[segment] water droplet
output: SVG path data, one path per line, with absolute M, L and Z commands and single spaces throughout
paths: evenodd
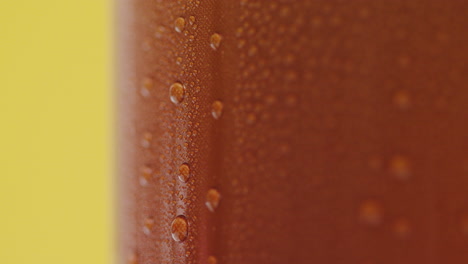
M 133 252 L 133 253 L 130 254 L 127 258 L 127 263 L 130 264 L 138 264 L 138 259 L 137 254 Z
M 368 9 L 364 7 L 365 8 L 360 9 L 359 12 L 359 16 L 364 19 L 369 17 L 370 13 L 369 9 Z
M 407 219 L 401 218 L 399 219 L 397 219 L 393 224 L 393 230 L 396 236 L 401 237 L 399 238 L 404 238 L 408 237 L 411 231 L 411 227 L 409 222 Z
M 253 114 L 251 113 L 247 115 L 247 124 L 251 124 L 250 125 L 255 123 L 256 119 L 256 116 Z
M 179 168 L 179 177 L 178 175 L 179 180 L 183 182 L 187 182 L 190 176 L 190 168 L 188 164 L 184 163 Z
M 340 16 L 336 15 L 332 17 L 330 21 L 331 25 L 333 26 L 337 26 L 341 24 L 341 20 L 342 21 Z
M 161 39 L 163 36 L 166 30 L 166 28 L 162 26 L 158 26 L 155 33 L 155 37 L 158 39 Z
M 210 189 L 207 194 L 206 199 L 207 199 L 205 204 L 210 211 L 213 212 L 215 211 L 219 204 L 219 203 L 221 196 L 219 192 L 215 189 Z
M 285 6 L 281 8 L 279 12 L 279 15 L 282 17 L 286 17 L 290 15 L 291 11 L 290 7 L 289 6 Z
M 217 264 L 217 260 L 216 257 L 212 256 L 209 256 L 207 260 L 207 263 L 210 264 Z
M 411 103 L 410 97 L 408 93 L 405 91 L 399 91 L 394 95 L 393 100 L 393 104 L 394 102 L 395 106 L 402 110 L 404 110 L 410 107 Z
M 359 212 L 359 216 L 360 220 L 367 224 L 372 225 L 377 225 L 381 223 L 383 216 L 383 211 L 381 205 L 377 201 L 373 200 L 368 200 L 364 202 L 360 205 Z
M 145 134 L 144 132 L 141 142 L 141 146 L 145 148 L 149 148 L 151 145 L 152 138 L 152 134 L 147 132 Z
M 259 49 L 255 46 L 251 46 L 248 51 L 248 55 L 251 56 L 255 56 L 257 54 L 258 50 Z
M 318 27 L 322 25 L 322 18 L 318 16 L 316 16 L 312 18 L 312 24 L 314 27 Z
M 188 224 L 186 219 L 185 216 L 179 215 L 172 221 L 171 226 L 171 231 L 172 237 L 175 241 L 180 242 L 184 241 L 187 237 L 188 233 Z
M 237 47 L 240 49 L 244 47 L 246 43 L 246 41 L 242 39 L 238 41 L 238 43 Z
M 240 27 L 236 29 L 236 33 L 235 33 L 237 37 L 243 36 L 242 35 L 244 31 L 245 30 L 241 27 Z
M 273 95 L 269 95 L 265 97 L 265 100 L 268 105 L 273 105 L 276 101 L 276 97 Z
M 390 171 L 397 179 L 404 180 L 409 178 L 411 174 L 410 164 L 407 158 L 402 156 L 397 155 L 392 158 L 390 162 Z
M 464 235 L 468 235 L 468 214 L 464 215 L 463 215 L 460 221 L 460 227 L 461 231 Z
M 194 24 L 195 22 L 195 16 L 190 16 L 189 18 L 190 24 Z
M 175 26 L 175 30 L 180 33 L 184 30 L 185 26 L 185 19 L 181 17 L 180 17 L 176 19 L 174 24 Z
M 150 78 L 144 78 L 142 82 L 140 92 L 143 97 L 149 97 L 153 88 L 154 84 L 153 80 Z
M 284 60 L 284 64 L 287 65 L 293 65 L 295 61 L 295 58 L 293 54 L 287 54 L 286 56 L 285 54 Z
M 374 170 L 376 170 L 381 169 L 382 165 L 382 160 L 378 157 L 371 157 L 370 159 L 369 157 L 368 163 L 369 167 Z
M 147 52 L 151 50 L 151 44 L 150 40 L 146 40 L 142 42 L 141 46 L 143 51 Z
M 212 105 L 212 115 L 215 119 L 219 119 L 221 116 L 223 111 L 223 107 L 224 107 L 222 102 L 220 101 L 215 101 Z
M 218 33 L 214 33 L 210 38 L 210 46 L 215 50 L 219 47 L 222 40 L 222 36 L 219 34 Z
M 140 176 L 139 181 L 141 186 L 146 186 L 151 178 L 152 176 L 153 171 L 150 167 L 146 166 L 142 166 L 140 170 Z
M 291 107 L 295 105 L 296 105 L 297 101 L 297 100 L 296 96 L 292 95 L 288 95 L 286 98 L 286 104 Z
M 152 231 L 154 224 L 155 223 L 153 218 L 149 217 L 144 220 L 144 224 L 143 229 L 144 234 L 149 235 Z
M 181 83 L 177 82 L 170 86 L 170 97 L 171 101 L 175 104 L 178 104 L 182 102 L 185 96 L 185 89 L 183 85 Z
M 399 67 L 405 68 L 409 66 L 410 62 L 410 58 L 408 56 L 404 55 L 400 56 L 399 56 L 397 60 L 399 65 L 401 66 Z
M 176 60 L 176 64 L 180 65 L 182 62 L 182 58 L 181 57 L 177 57 Z
M 296 81 L 298 78 L 298 76 L 296 72 L 294 71 L 287 71 L 284 76 L 284 77 L 286 81 L 291 82 Z

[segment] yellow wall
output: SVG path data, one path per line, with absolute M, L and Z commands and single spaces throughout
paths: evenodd
M 108 0 L 0 0 L 0 264 L 38 264 L 111 263 L 112 206 L 110 166 L 111 122 L 110 74 L 112 9 Z

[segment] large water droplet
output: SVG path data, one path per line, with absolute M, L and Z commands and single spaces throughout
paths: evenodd
M 145 186 L 147 185 L 152 176 L 153 171 L 150 167 L 146 166 L 144 166 L 140 168 L 140 177 L 139 179 L 140 185 Z
M 210 189 L 207 194 L 206 198 L 206 202 L 205 204 L 210 211 L 213 212 L 215 211 L 219 204 L 221 197 L 220 193 L 215 189 Z
M 182 102 L 185 96 L 185 89 L 183 85 L 181 83 L 177 82 L 170 86 L 170 98 L 173 103 L 178 104 Z
M 186 219 L 185 216 L 179 215 L 172 221 L 171 226 L 171 231 L 172 237 L 175 241 L 180 242 L 184 241 L 187 237 L 188 233 L 188 224 Z
M 220 45 L 222 40 L 222 36 L 220 34 L 216 33 L 214 33 L 210 38 L 210 45 L 215 51 Z
M 185 26 L 185 19 L 181 17 L 179 17 L 175 20 L 174 27 L 175 25 L 175 30 L 180 33 L 184 30 Z
M 359 217 L 361 221 L 367 224 L 372 225 L 377 225 L 381 223 L 383 218 L 383 210 L 379 202 L 378 202 L 374 200 L 368 200 L 363 202 L 360 206 L 359 211 Z
M 143 231 L 146 235 L 149 235 L 152 231 L 154 224 L 155 223 L 153 218 L 149 217 L 144 220 Z
M 392 158 L 390 162 L 390 171 L 397 179 L 404 180 L 410 177 L 411 176 L 411 172 L 410 163 L 408 159 L 406 157 L 397 155 Z
M 212 105 L 212 115 L 215 119 L 219 119 L 221 116 L 223 111 L 223 107 L 224 107 L 222 102 L 220 101 L 215 101 Z
M 217 264 L 217 260 L 216 257 L 212 256 L 209 256 L 207 260 L 207 263 L 210 264 Z
M 184 163 L 179 168 L 179 177 L 178 175 L 179 180 L 183 182 L 187 182 L 190 176 L 190 168 L 188 164 Z
M 143 135 L 142 139 L 141 140 L 141 146 L 145 148 L 149 148 L 151 145 L 152 138 L 152 134 L 148 132 L 145 132 Z

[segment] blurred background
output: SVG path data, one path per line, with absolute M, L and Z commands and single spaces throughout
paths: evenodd
M 68 263 L 111 263 L 112 259 L 113 212 L 112 201 L 112 110 L 111 79 L 112 65 L 112 8 L 110 0 L 0 0 L 0 200 L 0 264 L 37 263 Z

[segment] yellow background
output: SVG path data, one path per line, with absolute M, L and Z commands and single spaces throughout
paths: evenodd
M 0 0 L 0 264 L 32 263 L 37 264 L 111 263 L 112 252 L 112 189 L 111 180 L 112 106 L 110 93 L 112 56 L 111 45 L 112 8 L 110 0 Z

